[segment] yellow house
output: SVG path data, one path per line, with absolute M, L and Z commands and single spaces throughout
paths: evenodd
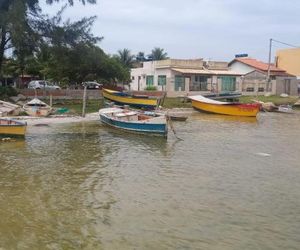
M 276 65 L 277 67 L 285 70 L 290 74 L 297 76 L 298 79 L 300 76 L 300 48 L 293 48 L 291 49 L 286 49 L 278 50 L 276 53 Z

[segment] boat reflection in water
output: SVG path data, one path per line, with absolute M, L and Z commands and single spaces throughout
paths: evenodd
M 223 122 L 228 122 L 247 123 L 258 123 L 258 121 L 256 117 L 237 116 L 222 115 L 205 113 L 197 113 L 199 112 L 192 114 L 193 119 L 204 121 Z

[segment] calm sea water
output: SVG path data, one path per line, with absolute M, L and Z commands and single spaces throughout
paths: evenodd
M 0 143 L 0 249 L 300 249 L 300 113 L 289 115 L 273 113 L 264 113 L 255 119 L 210 115 L 197 113 L 188 118 L 187 122 L 174 122 L 177 133 L 183 140 L 177 140 L 170 131 L 168 140 L 116 131 L 97 122 L 52 125 L 48 127 L 30 127 L 25 141 L 21 141 Z

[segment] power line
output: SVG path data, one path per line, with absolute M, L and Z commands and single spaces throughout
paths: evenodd
M 296 48 L 300 48 L 300 46 L 293 45 L 283 42 L 273 39 L 272 40 L 272 41 L 286 45 L 292 47 Z

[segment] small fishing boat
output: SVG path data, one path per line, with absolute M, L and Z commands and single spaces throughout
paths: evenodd
M 23 108 L 28 115 L 33 116 L 38 116 L 45 117 L 49 115 L 51 113 L 52 109 L 50 106 L 40 100 L 36 98 L 33 99 L 25 104 L 23 107 Z
M 277 108 L 277 110 L 274 110 L 277 112 L 291 114 L 293 113 L 293 110 L 291 105 L 279 105 Z
M 146 95 L 133 95 L 129 93 L 122 92 L 106 89 L 102 89 L 102 93 L 104 98 L 118 105 L 128 105 L 132 107 L 150 109 L 154 109 L 160 105 L 162 101 L 162 98 L 150 97 Z
M 227 115 L 238 116 L 242 116 L 255 117 L 259 111 L 260 109 L 260 104 L 255 103 L 251 104 L 244 104 L 237 102 L 225 102 L 213 100 L 200 95 L 196 95 L 198 96 L 189 96 L 188 98 L 192 100 L 192 105 L 195 109 L 211 113 Z
M 9 119 L 4 119 L 0 118 L 0 135 L 1 137 L 6 136 L 25 136 L 26 128 L 27 124 L 23 122 L 13 120 Z
M 186 121 L 188 117 L 187 116 L 177 115 L 168 115 L 171 120 L 174 121 Z
M 113 127 L 139 133 L 158 135 L 162 136 L 167 137 L 168 128 L 166 119 L 166 115 L 159 115 L 152 112 L 141 112 L 128 109 L 124 109 L 112 107 L 113 108 L 104 108 L 99 110 L 100 120 L 104 123 Z

